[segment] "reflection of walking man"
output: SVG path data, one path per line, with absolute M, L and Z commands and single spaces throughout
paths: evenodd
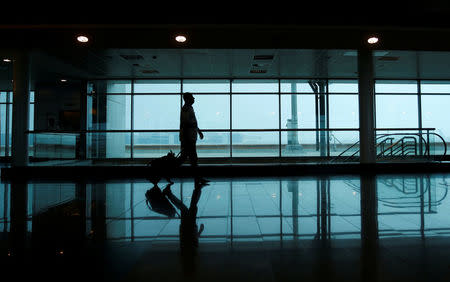
M 191 93 L 184 93 L 183 96 L 184 104 L 181 110 L 180 119 L 180 133 L 179 137 L 181 144 L 181 153 L 179 159 L 181 165 L 189 156 L 190 163 L 193 167 L 197 167 L 197 163 L 198 159 L 196 150 L 197 134 L 203 139 L 203 135 L 202 131 L 198 127 L 197 122 L 194 110 L 192 106 L 194 103 L 195 99 Z
M 195 253 L 195 251 L 198 246 L 198 241 L 200 236 L 204 229 L 204 225 L 202 223 L 199 229 L 196 220 L 197 212 L 198 210 L 197 205 L 200 198 L 202 188 L 210 184 L 204 183 L 195 182 L 195 188 L 192 194 L 189 208 L 186 207 L 183 202 L 174 195 L 171 190 L 169 185 L 163 190 L 163 194 L 179 209 L 181 213 L 180 232 L 180 242 L 181 250 L 184 254 L 185 251 L 192 253 Z

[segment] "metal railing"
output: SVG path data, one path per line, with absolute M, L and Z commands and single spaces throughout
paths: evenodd
M 442 161 L 447 152 L 447 145 L 444 139 L 438 134 L 430 131 L 434 130 L 434 128 L 418 128 L 414 129 L 400 128 L 392 128 L 388 129 L 375 129 L 378 131 L 407 131 L 403 133 L 387 133 L 377 134 L 375 140 L 376 157 L 377 161 L 409 161 L 413 160 L 438 161 Z M 330 162 L 350 162 L 359 160 L 359 147 L 360 141 L 357 141 L 342 152 L 336 157 L 330 160 Z M 437 142 L 431 142 L 431 138 L 435 136 L 438 137 L 442 143 L 444 149 L 442 155 L 435 155 L 431 153 L 431 145 Z M 419 132 L 408 132 L 408 131 L 416 130 Z

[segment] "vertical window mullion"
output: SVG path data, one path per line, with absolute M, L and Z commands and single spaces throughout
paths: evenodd
M 134 182 L 131 182 L 130 189 L 130 209 L 131 227 L 131 240 L 132 242 L 135 240 L 134 223 L 134 203 L 133 205 L 134 199 Z
M 326 79 L 326 123 L 327 135 L 326 133 L 327 139 L 327 157 L 330 157 L 330 143 L 329 118 L 329 81 L 330 80 Z
M 10 122 L 10 118 L 11 92 L 7 90 L 6 95 L 7 95 L 6 100 L 5 115 L 6 113 L 5 122 L 5 156 L 9 156 L 9 142 Z
M 181 78 L 180 81 L 180 115 L 181 117 L 182 105 L 183 107 L 183 102 L 184 82 L 183 78 Z M 180 131 L 181 129 L 181 119 L 180 121 Z M 180 153 L 181 151 L 181 142 L 180 144 Z M 181 193 L 182 195 L 182 190 Z M 180 135 L 180 132 L 179 133 Z
M 278 106 L 279 112 L 279 116 L 278 114 L 279 121 L 278 125 L 279 125 L 278 129 L 279 137 L 279 159 L 281 159 L 281 138 L 282 140 L 281 131 L 281 81 L 282 80 L 278 79 L 278 96 L 279 108 Z
M 422 118 L 422 106 L 421 99 L 422 101 L 421 88 L 421 80 L 418 79 L 417 82 L 417 87 L 418 105 L 418 119 L 419 137 L 419 154 L 422 155 L 423 153 L 423 151 L 422 146 L 423 148 L 422 139 L 422 125 L 423 127 Z
M 131 103 L 130 107 L 131 117 L 130 121 L 131 125 L 130 126 L 131 130 L 130 135 L 130 156 L 132 160 L 134 157 L 134 89 L 135 79 L 132 79 L 131 84 L 131 96 L 130 103 Z
M 230 129 L 229 133 L 230 135 L 230 162 L 232 162 L 233 153 L 232 150 L 232 144 L 233 146 L 232 137 L 233 132 L 232 121 L 232 108 L 233 110 L 232 103 L 232 83 L 233 79 L 230 79 L 230 91 L 229 96 L 230 94 L 230 117 L 229 115 L 230 123 Z

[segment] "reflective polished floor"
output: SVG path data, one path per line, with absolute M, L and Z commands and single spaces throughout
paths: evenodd
M 134 179 L 104 182 L 17 182 L 0 184 L 0 239 L 2 275 L 16 280 L 22 278 L 54 280 L 133 281 L 410 281 L 450 281 L 450 197 L 448 193 L 450 174 L 405 174 L 401 175 L 351 175 L 302 177 L 210 178 L 207 184 L 196 184 L 192 178 L 173 178 L 173 185 L 164 179 L 155 184 L 146 179 Z

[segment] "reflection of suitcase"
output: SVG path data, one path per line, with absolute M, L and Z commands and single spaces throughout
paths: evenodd
M 162 193 L 161 189 L 157 186 L 155 185 L 154 187 L 146 191 L 145 195 L 146 197 L 146 203 L 149 208 L 150 209 L 158 213 L 165 215 L 169 217 L 174 217 L 177 213 L 175 209 L 171 203 L 169 201 Z

